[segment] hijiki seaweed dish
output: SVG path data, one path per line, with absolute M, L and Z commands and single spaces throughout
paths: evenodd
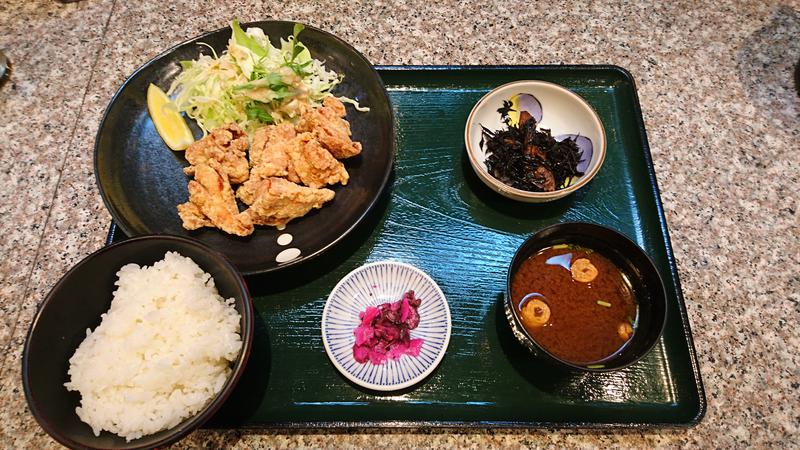
M 538 127 L 543 117 L 543 110 L 538 100 L 532 94 L 517 94 L 503 101 L 503 106 L 497 110 L 506 128 L 493 131 L 481 125 L 482 133 L 480 145 L 487 155 L 485 161 L 488 172 L 495 178 L 507 185 L 517 189 L 535 192 L 549 192 L 566 188 L 576 183 L 588 167 L 592 154 L 592 143 L 589 138 L 575 134 L 566 134 L 553 137 L 550 130 Z

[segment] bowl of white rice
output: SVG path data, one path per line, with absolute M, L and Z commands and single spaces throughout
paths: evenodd
M 131 449 L 161 447 L 177 441 L 208 420 L 222 405 L 231 393 L 245 368 L 253 337 L 253 309 L 245 282 L 236 268 L 219 253 L 192 239 L 162 235 L 133 238 L 102 249 L 84 259 L 63 276 L 44 300 L 31 326 L 23 352 L 23 384 L 29 408 L 41 426 L 57 441 L 71 448 Z

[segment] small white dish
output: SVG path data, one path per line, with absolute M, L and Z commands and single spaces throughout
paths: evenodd
M 447 300 L 438 285 L 425 273 L 411 265 L 393 261 L 382 261 L 364 265 L 347 274 L 334 288 L 329 296 L 323 311 L 321 331 L 325 350 L 333 364 L 347 379 L 365 388 L 380 391 L 392 391 L 410 387 L 427 377 L 440 363 L 448 347 L 451 331 L 451 317 Z M 418 310 L 420 321 L 418 327 L 410 331 L 412 339 L 420 338 L 424 339 L 419 356 L 413 357 L 405 355 L 380 365 L 369 363 L 358 363 L 353 356 L 354 331 L 360 324 L 359 314 L 368 307 L 398 301 L 408 290 L 414 290 L 415 296 L 422 300 Z
M 505 197 L 528 203 L 538 203 L 556 200 L 572 193 L 584 186 L 596 175 L 603 163 L 606 152 L 606 139 L 603 124 L 595 111 L 583 98 L 563 87 L 549 82 L 534 80 L 526 80 L 509 83 L 495 88 L 479 100 L 473 108 L 468 118 L 465 129 L 465 142 L 469 160 L 478 177 L 489 187 Z M 553 136 L 578 135 L 590 139 L 592 146 L 592 154 L 582 177 L 565 188 L 549 192 L 532 192 L 511 187 L 492 176 L 487 169 L 485 161 L 487 155 L 480 144 L 482 137 L 482 125 L 488 129 L 494 131 L 505 127 L 498 112 L 504 102 L 519 94 L 528 94 L 538 100 L 537 108 L 541 118 L 538 122 L 539 128 L 550 129 Z

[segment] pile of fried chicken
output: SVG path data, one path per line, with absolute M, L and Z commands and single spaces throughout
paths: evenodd
M 214 130 L 187 148 L 185 156 L 190 165 L 183 172 L 195 178 L 188 183 L 189 201 L 177 207 L 185 229 L 194 230 L 203 227 L 215 227 L 234 235 L 247 236 L 254 232 L 254 225 L 265 225 L 283 229 L 289 221 L 305 215 L 314 208 L 319 208 L 334 197 L 334 190 L 326 189 L 326 185 L 347 184 L 350 177 L 341 160 L 360 154 L 362 147 L 360 143 L 352 141 L 350 126 L 345 119 L 345 106 L 334 97 L 327 97 L 319 108 L 307 107 L 296 124 L 286 122 L 262 127 L 255 131 L 247 156 L 248 135 L 234 123 Z M 235 198 L 249 207 L 240 213 Z

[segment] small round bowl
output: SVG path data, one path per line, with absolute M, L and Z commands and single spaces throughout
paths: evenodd
M 642 359 L 658 342 L 666 321 L 666 292 L 661 277 L 654 264 L 643 250 L 626 236 L 612 229 L 595 224 L 574 222 L 556 224 L 546 228 L 529 237 L 516 252 L 509 267 L 506 290 L 505 312 L 513 333 L 519 342 L 536 356 L 564 369 L 576 369 L 580 371 L 601 372 L 621 369 Z M 538 344 L 522 324 L 517 310 L 513 305 L 511 295 L 511 283 L 513 277 L 523 262 L 541 249 L 560 244 L 576 244 L 595 250 L 618 266 L 630 280 L 638 305 L 637 327 L 630 342 L 619 352 L 611 358 L 603 361 L 602 367 L 575 364 L 557 357 Z
M 606 152 L 606 141 L 604 127 L 597 113 L 583 98 L 563 87 L 544 81 L 529 80 L 509 83 L 496 88 L 482 97 L 473 108 L 466 123 L 464 139 L 469 160 L 478 177 L 491 189 L 508 198 L 519 201 L 531 203 L 540 203 L 555 200 L 569 195 L 588 183 L 596 174 L 602 165 Z M 567 187 L 550 192 L 532 192 L 511 187 L 492 176 L 488 171 L 485 163 L 486 153 L 480 144 L 482 139 L 482 126 L 494 131 L 505 127 L 497 110 L 503 106 L 504 101 L 510 101 L 521 94 L 530 100 L 525 102 L 514 100 L 514 110 L 518 116 L 520 109 L 529 111 L 534 118 L 540 117 L 538 128 L 550 129 L 553 136 L 558 140 L 565 136 L 581 136 L 583 140 L 588 139 L 591 143 L 591 150 L 587 149 L 579 142 L 585 161 L 579 167 L 585 166 L 584 175 Z
M 329 296 L 323 311 L 321 330 L 325 349 L 333 365 L 350 381 L 365 388 L 380 391 L 392 391 L 407 388 L 421 381 L 431 374 L 444 357 L 451 335 L 451 317 L 447 300 L 435 281 L 418 268 L 401 262 L 383 261 L 364 265 L 347 274 L 334 288 Z M 374 365 L 370 362 L 358 363 L 352 354 L 355 341 L 354 331 L 360 324 L 359 314 L 368 307 L 398 301 L 408 290 L 414 290 L 416 297 L 422 300 L 418 310 L 420 317 L 419 326 L 410 332 L 412 339 L 420 338 L 425 339 L 418 357 L 405 355 L 380 365 Z
M 249 354 L 254 333 L 252 304 L 245 282 L 235 267 L 220 254 L 192 239 L 164 235 L 133 238 L 99 250 L 85 258 L 63 276 L 46 297 L 31 325 L 24 348 L 22 368 L 24 390 L 30 410 L 43 429 L 61 444 L 73 448 L 137 449 L 163 447 L 180 439 L 201 425 L 217 411 L 233 390 L 244 370 Z M 69 359 L 86 336 L 86 328 L 96 328 L 101 320 L 101 315 L 109 309 L 119 269 L 126 264 L 150 265 L 164 258 L 166 251 L 175 251 L 193 260 L 206 272 L 211 274 L 221 297 L 235 299 L 235 307 L 241 316 L 240 330 L 243 343 L 242 349 L 234 364 L 230 375 L 220 391 L 201 411 L 171 428 L 127 442 L 123 437 L 104 431 L 96 437 L 89 426 L 80 420 L 75 411 L 80 401 L 80 393 L 68 391 L 64 386 L 68 379 Z

